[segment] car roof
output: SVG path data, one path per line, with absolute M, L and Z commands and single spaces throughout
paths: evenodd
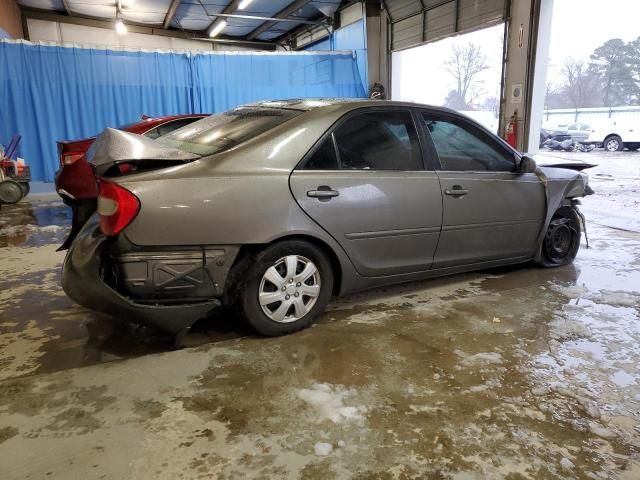
M 455 111 L 444 107 L 430 105 L 411 102 L 396 101 L 390 100 L 380 100 L 345 98 L 307 98 L 305 99 L 289 99 L 265 101 L 246 104 L 240 106 L 237 108 L 245 108 L 249 107 L 256 108 L 280 108 L 307 111 L 320 109 L 338 105 L 347 108 L 357 108 L 369 106 L 389 106 L 423 108 L 435 109 L 452 113 L 456 113 Z

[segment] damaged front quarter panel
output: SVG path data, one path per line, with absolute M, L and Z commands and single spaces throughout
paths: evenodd
M 548 167 L 538 167 L 536 173 L 544 186 L 547 205 L 547 209 L 544 223 L 539 235 L 538 242 L 539 248 L 536 254 L 535 261 L 540 261 L 541 257 L 541 252 L 542 240 L 547 230 L 555 212 L 562 206 L 568 206 L 577 209 L 578 202 L 577 197 L 583 197 L 595 193 L 588 184 L 588 175 L 584 173 L 569 169 Z

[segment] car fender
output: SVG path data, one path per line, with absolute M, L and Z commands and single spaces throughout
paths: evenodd
M 534 260 L 538 262 L 541 258 L 541 252 L 542 242 L 552 218 L 557 209 L 563 206 L 574 206 L 572 200 L 578 197 L 582 197 L 593 193 L 588 185 L 588 178 L 587 174 L 573 170 L 560 168 L 546 167 L 537 167 L 536 172 L 538 177 L 543 184 L 546 198 L 546 212 L 545 219 L 538 237 L 538 248 Z

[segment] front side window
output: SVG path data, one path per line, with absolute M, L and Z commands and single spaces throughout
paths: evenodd
M 160 137 L 157 141 L 188 152 L 203 156 L 213 155 L 232 148 L 261 134 L 278 126 L 302 113 L 298 110 L 279 108 L 251 107 L 240 107 L 229 111 L 212 115 Z
M 416 132 L 411 115 L 408 111 L 392 111 L 382 112 L 378 111 L 358 114 L 347 119 L 334 132 L 338 153 L 338 157 L 341 169 L 388 170 L 423 170 L 422 156 Z
M 515 167 L 515 159 L 512 153 L 502 147 L 487 135 L 469 125 L 464 121 L 457 119 L 442 118 L 437 115 L 425 113 L 421 115 L 425 130 L 430 134 L 440 161 L 442 169 L 446 171 L 513 171 Z

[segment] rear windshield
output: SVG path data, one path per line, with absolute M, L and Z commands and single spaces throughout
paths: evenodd
M 213 115 L 176 130 L 157 139 L 157 141 L 187 152 L 203 156 L 211 155 L 230 149 L 299 115 L 301 111 L 276 108 L 242 107 L 233 110 Z

